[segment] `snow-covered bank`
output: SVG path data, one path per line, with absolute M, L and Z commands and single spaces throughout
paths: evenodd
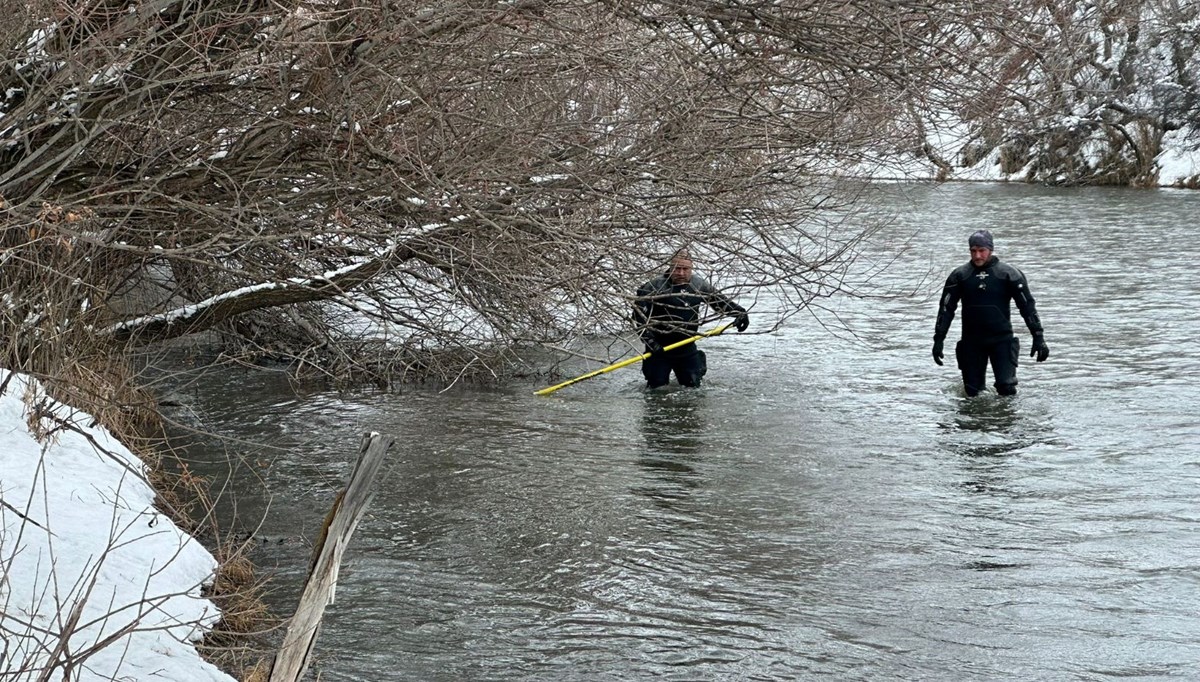
M 1173 131 L 1164 135 L 1163 150 L 1155 159 L 1159 169 L 1159 185 L 1194 188 L 1200 188 L 1200 151 L 1187 148 L 1185 131 Z
M 1075 173 L 1054 173 L 1031 162 L 1006 171 L 1002 148 L 995 147 L 980 155 L 979 143 L 966 133 L 962 124 L 955 124 L 941 130 L 934 126 L 927 126 L 927 153 L 866 151 L 860 154 L 861 161 L 847 167 L 830 168 L 830 174 L 877 180 L 1003 182 L 1029 182 L 1073 185 L 1092 184 L 1090 180 L 1102 164 L 1102 151 L 1098 150 L 1074 164 Z M 1155 180 L 1148 186 L 1200 189 L 1200 149 L 1195 148 L 1196 143 L 1189 131 L 1171 131 L 1162 136 L 1160 152 L 1153 158 L 1152 167 Z
M 155 495 L 145 477 L 145 465 L 88 416 L 50 399 L 37 380 L 0 369 L 0 590 L 0 679 L 33 680 L 53 669 L 48 679 L 231 681 L 230 677 L 201 658 L 194 645 L 220 617 L 215 604 L 200 595 L 202 586 L 211 580 L 218 564 L 206 549 L 154 508 Z

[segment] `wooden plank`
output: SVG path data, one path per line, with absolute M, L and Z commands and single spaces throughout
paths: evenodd
M 281 647 L 275 658 L 269 680 L 273 682 L 298 682 L 306 671 L 326 607 L 334 603 L 336 584 L 342 556 L 359 521 L 374 494 L 373 485 L 387 453 L 395 440 L 370 432 L 363 437 L 359 455 L 346 487 L 336 500 L 328 518 L 327 530 L 323 534 L 314 550 L 315 561 L 295 613 L 290 622 Z

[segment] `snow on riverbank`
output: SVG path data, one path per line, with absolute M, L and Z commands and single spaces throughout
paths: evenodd
M 951 118 L 926 122 L 924 130 L 928 156 L 910 151 L 889 151 L 878 149 L 860 151 L 860 162 L 846 166 L 829 166 L 827 173 L 870 180 L 1000 182 L 1029 182 L 1030 167 L 1026 167 L 1007 173 L 1002 170 L 1000 148 L 994 148 L 982 156 L 977 153 L 966 153 L 966 149 L 978 144 L 964 124 Z M 1161 139 L 1161 150 L 1154 158 L 1154 167 L 1157 172 L 1156 186 L 1200 188 L 1200 163 L 1199 134 L 1189 129 L 1166 132 Z M 1065 175 L 1057 179 L 1067 184 L 1075 184 L 1075 178 Z M 967 165 L 962 164 L 964 157 L 978 159 Z M 940 159 L 946 165 L 940 166 L 929 157 Z M 1090 159 L 1089 163 L 1096 164 L 1098 159 Z
M 837 171 L 836 174 L 875 180 L 927 181 L 932 180 L 980 182 L 1025 182 L 1024 172 L 1008 174 L 1000 172 L 1000 151 L 995 151 L 973 166 L 952 168 L 948 174 L 939 177 L 940 168 L 929 160 L 909 155 L 888 157 L 860 164 L 849 171 Z M 1157 187 L 1186 187 L 1193 188 L 1200 184 L 1200 151 L 1190 150 L 1180 146 L 1173 146 L 1165 149 L 1155 159 L 1158 170 Z
M 36 379 L 0 370 L 0 529 L 0 679 L 35 680 L 49 668 L 56 668 L 48 679 L 230 681 L 230 677 L 202 659 L 193 645 L 220 616 L 214 604 L 200 595 L 202 586 L 211 580 L 217 565 L 212 554 L 153 507 L 155 494 L 145 479 L 145 465 L 88 416 L 49 399 Z
M 1195 186 L 1200 183 L 1200 151 L 1186 148 L 1184 131 L 1173 131 L 1164 135 L 1163 145 L 1164 149 L 1155 159 L 1159 167 L 1159 186 L 1179 186 L 1184 185 Z

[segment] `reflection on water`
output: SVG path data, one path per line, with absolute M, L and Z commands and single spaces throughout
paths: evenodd
M 649 453 L 693 454 L 701 451 L 706 447 L 705 437 L 709 431 L 706 396 L 702 390 L 683 388 L 675 392 L 645 391 L 641 419 L 641 430 Z
M 705 487 L 703 459 L 708 446 L 709 425 L 706 414 L 705 395 L 701 389 L 681 388 L 676 390 L 645 391 L 642 397 L 642 408 L 638 423 L 644 446 L 638 449 L 635 462 L 643 474 L 632 488 L 632 492 L 644 497 L 653 505 L 646 514 L 648 521 L 656 526 L 666 523 L 678 529 L 704 527 L 697 515 L 704 508 L 691 498 Z
M 316 648 L 320 680 L 797 680 L 1005 680 L 1200 679 L 1200 623 L 1194 613 L 1200 546 L 1195 500 L 1200 478 L 1200 429 L 1192 406 L 1200 400 L 1200 355 L 1186 352 L 1200 332 L 1200 287 L 1155 287 L 1159 281 L 1191 282 L 1191 245 L 1200 193 L 1061 190 L 1016 186 L 962 185 L 881 189 L 901 218 L 866 255 L 885 253 L 896 265 L 871 281 L 885 293 L 920 287 L 921 275 L 966 261 L 965 235 L 982 226 L 996 233 L 999 254 L 1031 277 L 1053 354 L 1048 362 L 1022 366 L 1019 396 L 963 398 L 959 373 L 929 360 L 929 341 L 940 280 L 926 282 L 928 298 L 830 299 L 826 308 L 861 335 L 855 344 L 798 315 L 776 333 L 704 340 L 721 357 L 700 388 L 644 392 L 636 375 L 593 380 L 538 399 L 534 385 L 379 396 L 292 396 L 283 386 L 247 385 L 243 376 L 210 377 L 182 390 L 211 427 L 235 438 L 241 452 L 258 440 L 269 467 L 235 470 L 228 486 L 241 498 L 240 511 L 260 510 L 264 535 L 313 537 L 362 430 L 388 431 L 399 439 L 390 472 L 349 550 L 346 569 Z M 280 568 L 272 595 L 286 611 L 309 555 L 303 547 L 264 545 L 255 560 Z M 210 452 L 210 473 L 222 480 L 228 466 L 219 447 Z M 911 248 L 898 254 L 890 246 L 915 235 Z M 1080 246 L 1104 240 L 1102 257 Z
M 690 491 L 702 485 L 696 466 L 705 447 L 705 435 L 707 431 L 707 420 L 704 413 L 704 392 L 693 389 L 681 389 L 675 392 L 645 391 L 640 421 L 641 433 L 646 446 L 637 458 L 637 463 L 651 476 L 645 485 L 636 490 L 663 505 L 687 496 Z
M 959 399 L 956 410 L 950 415 L 948 422 L 941 425 L 943 450 L 957 455 L 966 478 L 961 483 L 962 489 L 975 493 L 1006 495 L 1013 494 L 1006 482 L 1010 465 L 1006 460 L 1041 441 L 1035 430 L 1027 431 L 1028 421 L 1023 413 L 1017 396 L 1000 396 L 988 392 L 975 397 Z
M 1012 431 L 1020 418 L 1020 411 L 1017 402 L 1018 398 L 1014 396 L 1000 396 L 992 394 L 984 394 L 971 398 L 967 398 L 960 401 L 954 425 L 960 430 L 999 433 Z

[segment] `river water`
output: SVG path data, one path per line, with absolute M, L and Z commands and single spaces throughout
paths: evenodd
M 704 388 L 645 392 L 636 365 L 538 398 L 534 380 L 490 388 L 408 389 L 389 394 L 295 394 L 279 376 L 216 372 L 177 389 L 177 395 L 223 440 L 192 449 L 196 467 L 215 478 L 226 513 L 257 529 L 255 561 L 275 574 L 270 597 L 280 612 L 291 612 L 323 514 L 348 474 L 361 432 L 375 430 L 398 438 L 378 495 L 355 537 L 315 651 L 320 680 L 884 680 L 1011 680 L 1200 679 L 1200 508 L 1199 354 L 1200 288 L 1194 273 L 1200 193 L 1114 189 L 1050 189 L 1011 184 L 878 187 L 874 201 L 900 215 L 869 247 L 867 257 L 898 262 L 870 284 L 881 297 L 834 299 L 819 316 L 797 315 L 776 332 L 705 339 L 710 369 Z M 1019 396 L 964 398 L 950 352 L 943 368 L 929 358 L 937 294 L 948 271 L 967 259 L 966 236 L 982 226 L 994 230 L 999 256 L 1025 270 L 1039 306 L 1052 356 L 1042 365 L 1022 358 Z M 761 329 L 771 313 L 763 308 L 752 318 Z M 1030 338 L 1013 309 L 1024 349 Z M 840 318 L 854 335 L 829 326 Z M 908 287 L 918 296 L 887 297 Z

